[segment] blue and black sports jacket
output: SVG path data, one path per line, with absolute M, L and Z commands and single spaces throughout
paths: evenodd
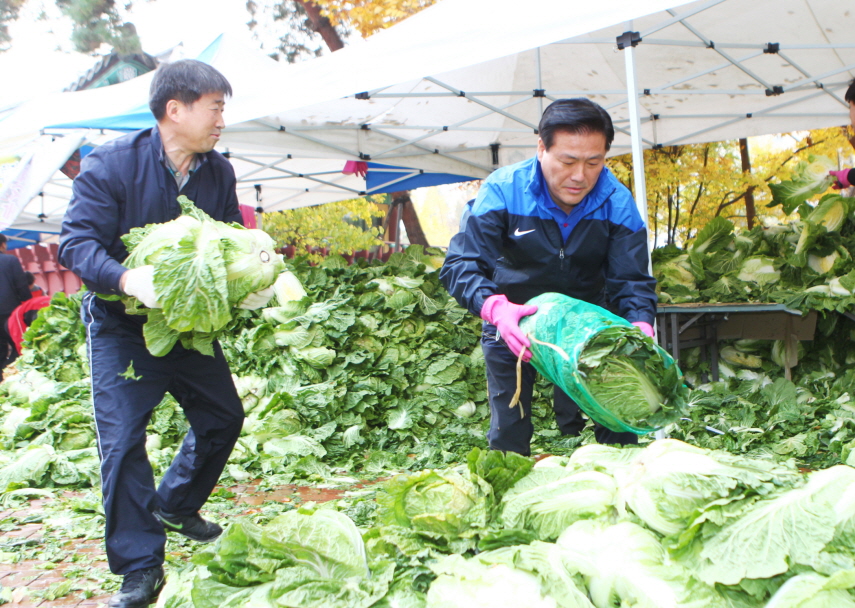
M 612 309 L 630 322 L 641 321 L 654 324 L 656 306 L 655 281 L 648 273 L 647 231 L 630 193 L 607 168 L 603 169 L 596 185 L 570 216 L 571 232 L 565 243 L 558 225 L 546 206 L 549 196 L 537 157 L 497 170 L 485 180 L 461 231 L 452 240 L 439 277 L 452 296 L 473 314 L 479 315 L 485 299 L 495 294 L 505 294 L 510 302 L 521 304 L 542 293 L 556 292 Z
M 186 195 L 201 209 L 217 220 L 242 223 L 236 192 L 236 180 L 233 167 L 223 155 L 215 151 L 197 155 L 198 166 L 180 192 L 168 166 L 159 132 L 156 127 L 125 135 L 97 148 L 83 159 L 80 172 L 73 184 L 73 193 L 62 225 L 59 253 L 60 262 L 79 276 L 90 290 L 97 293 L 120 295 L 119 281 L 126 268 L 121 265 L 129 253 L 121 239 L 131 228 L 169 221 L 180 215 L 179 194 Z

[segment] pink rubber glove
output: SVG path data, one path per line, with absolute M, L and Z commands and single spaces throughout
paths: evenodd
M 852 185 L 848 179 L 849 169 L 844 169 L 839 171 L 829 171 L 829 175 L 830 175 L 836 179 L 835 185 L 831 186 L 835 189 L 841 189 L 850 187 Z
M 640 329 L 647 336 L 654 339 L 654 332 L 653 328 L 648 322 L 642 322 L 633 322 L 632 324 Z
M 520 352 L 524 350 L 523 361 L 528 362 L 531 358 L 531 352 L 526 349 L 532 344 L 519 328 L 519 322 L 521 318 L 537 312 L 537 306 L 517 305 L 508 301 L 505 295 L 494 295 L 486 299 L 481 311 L 481 318 L 496 326 L 500 337 L 504 340 L 513 354 L 518 357 Z

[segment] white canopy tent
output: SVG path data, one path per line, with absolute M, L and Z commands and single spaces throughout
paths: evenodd
M 0 113 L 0 150 L 7 154 L 14 152 L 25 159 L 35 158 L 40 166 L 55 165 L 52 171 L 39 173 L 38 185 L 34 179 L 25 197 L 29 201 L 17 217 L 6 218 L 5 208 L 17 206 L 18 202 L 8 204 L 0 197 L 0 229 L 10 226 L 14 229 L 58 234 L 71 193 L 72 180 L 57 169 L 64 164 L 65 159 L 44 158 L 47 152 L 73 142 L 69 155 L 83 139 L 88 146 L 97 146 L 128 131 L 154 125 L 154 119 L 147 106 L 148 90 L 153 74 L 149 73 L 124 83 L 92 90 L 60 93 L 41 97 Z M 239 201 L 254 208 L 265 204 L 270 192 L 269 185 L 274 183 L 276 196 L 289 202 L 276 208 L 285 208 L 314 205 L 406 188 L 424 181 L 424 170 L 416 168 L 376 168 L 371 164 L 368 177 L 342 173 L 347 159 L 294 157 L 274 151 L 221 146 L 235 168 Z M 230 36 L 220 35 L 198 58 L 219 69 L 231 83 L 235 94 L 227 103 L 226 118 L 248 116 L 244 108 L 255 103 L 260 87 L 282 78 L 288 70 L 258 50 L 248 48 Z M 437 183 L 459 181 L 468 177 L 433 174 L 431 180 Z M 49 139 L 45 131 L 56 138 L 53 146 L 46 146 L 44 140 Z
M 855 0 L 704 0 L 680 5 L 671 0 L 607 0 L 585 4 L 560 0 L 530 0 L 523 5 L 513 0 L 444 0 L 359 45 L 299 65 L 281 65 L 236 51 L 220 64 L 221 49 L 208 59 L 234 82 L 236 97 L 229 102 L 221 149 L 228 149 L 235 163 L 247 162 L 241 183 L 243 202 L 261 192 L 260 206 L 267 211 L 348 198 L 365 189 L 356 178 L 339 174 L 344 160 L 368 160 L 429 171 L 484 177 L 494 169 L 534 154 L 537 122 L 544 106 L 558 97 L 588 96 L 610 110 L 618 130 L 612 155 L 664 145 L 718 140 L 846 124 L 846 105 L 841 96 L 855 71 Z M 92 94 L 86 101 L 74 97 L 74 111 L 56 113 L 52 109 L 68 106 L 61 98 L 0 117 L 0 149 L 18 132 L 40 121 L 49 132 L 63 133 L 90 120 L 126 117 L 139 109 L 148 82 L 145 76 L 120 86 L 66 95 Z M 115 103 L 107 106 L 95 93 L 127 86 L 110 94 Z M 328 165 L 308 159 L 326 159 Z M 636 162 L 638 178 L 643 164 Z
M 224 144 L 302 156 L 358 158 L 483 177 L 495 168 L 527 158 L 535 152 L 537 120 L 546 104 L 559 97 L 588 96 L 610 110 L 618 130 L 612 155 L 664 145 L 710 141 L 846 124 L 848 118 L 843 92 L 855 72 L 855 1 L 846 0 L 707 0 L 678 5 L 671 0 L 608 0 L 585 4 L 560 0 L 531 0 L 523 5 L 513 1 L 444 0 L 358 46 L 295 67 L 286 78 L 269 86 L 265 97 L 256 96 L 257 111 L 265 116 L 228 127 Z M 264 105 L 275 102 L 280 108 L 269 113 Z

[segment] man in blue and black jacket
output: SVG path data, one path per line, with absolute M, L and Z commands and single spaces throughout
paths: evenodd
M 603 164 L 615 134 L 611 119 L 604 109 L 586 98 L 557 100 L 548 107 L 540 120 L 537 157 L 495 171 L 483 184 L 460 233 L 452 239 L 440 278 L 452 296 L 472 313 L 484 318 L 482 345 L 486 363 L 491 422 L 487 437 L 491 448 L 529 455 L 532 433 L 531 402 L 535 371 L 530 362 L 529 341 L 519 328 L 519 319 L 538 310 L 524 303 L 545 292 L 556 292 L 612 309 L 652 337 L 656 306 L 655 281 L 648 273 L 647 230 L 630 193 Z M 553 406 L 560 432 L 576 436 L 585 425 L 577 405 L 556 386 Z M 516 361 L 520 352 L 525 350 L 521 399 L 525 417 L 508 407 L 516 388 Z M 599 443 L 637 443 L 637 437 L 630 433 L 616 433 L 596 424 L 595 435 Z
M 154 286 L 152 265 L 128 270 L 122 263 L 129 254 L 121 238 L 133 228 L 173 220 L 181 214 L 177 196 L 185 195 L 217 221 L 241 222 L 234 171 L 227 159 L 213 149 L 223 128 L 224 99 L 232 93 L 230 84 L 217 70 L 199 61 L 183 60 L 161 66 L 152 79 L 149 104 L 158 126 L 121 137 L 94 150 L 84 159 L 62 227 L 59 250 L 61 263 L 79 275 L 89 290 L 84 296 L 80 313 L 86 328 L 106 525 L 105 538 L 108 563 L 113 573 L 124 575 L 121 591 L 109 600 L 109 608 L 139 608 L 155 600 L 163 582 L 165 531 L 170 530 L 200 542 L 213 541 L 223 530 L 198 514 L 217 482 L 241 430 L 244 412 L 219 343 L 214 342 L 214 358 L 183 347 L 179 341 L 165 357 L 153 357 L 146 348 L 143 332 L 146 316 L 128 315 L 121 301 L 108 301 L 95 294 L 134 296 L 148 308 L 160 308 Z M 146 431 L 152 412 L 169 391 L 183 409 L 190 426 L 181 448 L 156 490 L 145 447 Z M 264 307 L 273 290 L 248 295 L 242 308 Z

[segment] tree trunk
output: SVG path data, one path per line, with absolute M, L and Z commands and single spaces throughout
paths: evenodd
M 339 35 L 328 18 L 321 13 L 321 8 L 310 0 L 294 0 L 303 7 L 308 17 L 314 31 L 318 33 L 323 39 L 330 51 L 334 52 L 343 48 L 344 44 Z
M 402 219 L 407 233 L 408 239 L 411 244 L 418 244 L 427 247 L 428 243 L 408 191 L 394 192 L 391 196 L 394 205 L 398 206 L 402 213 Z
M 755 187 L 753 185 L 748 187 L 745 193 L 745 202 L 747 227 L 749 230 L 753 228 L 756 212 L 755 211 L 755 203 L 753 193 Z M 751 174 L 751 167 L 747 138 L 739 138 L 739 145 L 743 174 Z

